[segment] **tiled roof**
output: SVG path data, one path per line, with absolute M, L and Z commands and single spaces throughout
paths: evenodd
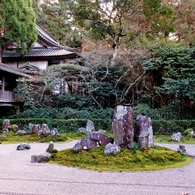
M 60 47 L 60 45 L 54 38 L 54 37 L 47 32 L 40 26 L 37 24 L 36 25 L 38 32 L 38 36 L 39 38 L 45 40 L 43 41 L 47 42 L 48 45 L 52 47 Z
M 78 52 L 79 51 L 75 48 L 72 48 L 65 46 L 60 45 L 60 43 L 56 41 L 54 37 L 46 31 L 40 26 L 37 24 L 36 24 L 38 31 L 38 37 L 41 41 L 42 40 L 48 44 L 48 46 L 55 47 L 67 50 L 68 51 L 74 52 Z
M 12 66 L 7 65 L 2 63 L 0 63 L 0 70 L 2 70 L 6 72 L 12 73 L 12 74 L 24 77 L 31 78 L 32 80 L 33 77 L 22 72 L 17 68 Z
M 26 53 L 25 57 L 64 57 L 70 55 L 77 55 L 73 52 L 71 52 L 64 49 L 36 49 L 35 51 L 35 49 L 31 51 Z M 15 58 L 20 57 L 19 53 L 3 53 L 3 58 Z
M 24 57 L 25 58 L 34 58 L 38 57 L 43 59 L 44 58 L 67 58 L 77 57 L 79 55 L 77 49 L 68 47 L 67 46 L 63 46 L 58 43 L 53 36 L 46 31 L 40 26 L 37 24 L 36 24 L 38 31 L 38 38 L 40 41 L 44 43 L 47 48 L 41 47 L 43 48 L 35 48 L 31 51 L 27 52 Z M 3 55 L 1 56 L 4 58 L 19 58 L 20 56 L 20 54 L 14 51 L 13 52 L 9 51 L 9 52 L 4 51 Z

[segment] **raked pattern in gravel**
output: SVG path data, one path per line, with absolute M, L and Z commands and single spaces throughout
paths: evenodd
M 32 155 L 45 153 L 48 144 L 44 143 L 31 143 L 31 149 L 24 151 L 17 151 L 16 148 L 19 144 L 0 144 L 0 195 L 180 195 L 183 193 L 189 193 L 189 195 L 195 195 L 195 161 L 189 165 L 181 168 L 158 171 L 140 172 L 100 172 L 80 169 L 45 163 L 43 164 L 30 162 Z M 72 142 L 61 144 L 54 143 L 54 147 L 59 150 L 73 147 L 76 141 L 72 141 Z M 195 155 L 195 145 L 185 144 L 188 154 Z M 158 145 L 164 146 L 172 149 L 177 150 L 178 144 L 159 144 Z

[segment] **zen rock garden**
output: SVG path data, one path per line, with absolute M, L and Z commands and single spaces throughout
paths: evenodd
M 105 134 L 106 130 L 96 130 L 94 125 L 92 121 L 88 120 L 86 128 L 82 127 L 77 130 L 80 132 L 87 132 L 87 135 L 77 142 L 72 149 L 73 152 L 78 152 L 83 150 L 87 151 L 100 146 L 104 146 L 104 154 L 114 154 L 120 152 L 122 147 L 126 148 L 130 150 L 134 148 L 134 143 L 136 143 L 140 149 L 146 148 L 154 146 L 153 131 L 151 118 L 148 117 L 141 114 L 136 117 L 135 125 L 133 125 L 134 112 L 132 107 L 120 105 L 116 107 L 115 112 L 112 119 L 112 129 L 114 138 L 110 137 Z M 59 136 L 58 130 L 55 128 L 50 130 L 47 124 L 35 124 L 29 123 L 29 133 L 33 133 L 39 136 L 43 135 L 46 136 Z M 47 162 L 51 158 L 51 154 L 58 152 L 54 147 L 54 143 L 51 141 L 49 145 L 44 154 L 35 155 L 31 156 L 31 163 L 40 163 Z M 10 125 L 10 121 L 8 119 L 4 119 L 2 126 L 3 133 L 9 132 Z M 17 146 L 16 150 L 27 150 L 31 149 L 31 145 L 24 143 Z M 180 141 L 182 136 L 179 131 L 171 136 L 171 140 L 176 141 L 176 142 Z M 13 125 L 12 129 L 13 128 L 17 135 L 24 135 L 27 133 L 23 130 L 18 130 L 17 125 Z M 179 144 L 178 153 L 187 154 L 184 146 Z M 194 135 L 194 131 L 189 131 L 190 135 Z
M 59 133 L 57 129 L 55 128 L 54 127 L 51 131 L 49 128 L 47 124 L 41 124 L 43 125 L 37 124 L 35 124 L 29 123 L 29 128 L 28 132 L 29 134 L 33 134 L 33 133 L 38 135 L 39 136 L 43 135 L 46 136 L 59 136 Z M 17 125 L 15 124 L 11 125 L 9 119 L 4 119 L 3 123 L 2 124 L 2 132 L 5 133 L 9 132 L 11 130 L 17 134 L 15 135 L 25 135 L 28 133 L 24 130 L 19 130 Z
M 136 121 L 135 128 L 133 125 L 133 120 L 134 112 L 132 107 L 119 105 L 116 109 L 114 115 L 112 119 L 112 128 L 114 136 L 114 138 L 112 138 L 104 134 L 105 132 L 104 130 L 100 130 L 96 131 L 92 121 L 88 121 L 87 127 L 92 127 L 90 128 L 85 128 L 88 133 L 86 136 L 76 143 L 72 150 L 73 151 L 77 152 L 81 150 L 86 150 L 86 151 L 99 146 L 105 146 L 104 154 L 113 154 L 119 152 L 121 147 L 124 147 L 128 149 L 132 149 L 133 147 L 134 142 L 138 142 L 139 148 L 143 148 L 150 147 L 154 146 L 153 135 L 152 123 L 150 118 L 140 114 L 140 115 L 137 116 Z
M 41 124 L 43 125 L 29 123 L 29 128 L 28 133 L 30 134 L 37 134 L 37 136 L 42 136 L 40 135 L 47 136 L 59 136 L 59 133 L 57 129 L 55 128 L 54 127 L 51 131 L 49 128 L 47 124 Z M 50 159 L 52 151 L 53 152 L 57 152 L 56 148 L 55 150 L 54 147 L 54 143 L 51 141 L 49 144 L 49 145 L 44 154 L 34 155 L 31 156 L 31 162 L 34 163 L 42 163 L 46 162 Z M 7 133 L 10 131 L 16 132 L 14 133 L 17 135 L 23 136 L 21 135 L 26 135 L 27 133 L 25 130 L 19 130 L 17 125 L 11 125 L 9 119 L 5 119 L 3 122 L 2 127 L 2 131 L 5 135 L 6 138 L 6 133 Z M 20 150 L 24 151 L 26 150 L 30 150 L 31 148 L 30 144 L 26 143 L 20 143 L 16 148 L 16 150 Z

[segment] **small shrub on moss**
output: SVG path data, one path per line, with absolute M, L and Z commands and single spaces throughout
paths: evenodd
M 183 133 L 185 135 L 183 136 L 188 136 L 191 130 L 192 131 L 194 130 L 191 128 L 186 129 Z

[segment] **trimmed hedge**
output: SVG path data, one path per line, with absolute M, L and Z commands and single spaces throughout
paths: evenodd
M 195 129 L 195 120 L 152 120 L 152 125 L 154 134 L 157 135 L 172 135 L 173 133 L 180 132 L 183 134 L 184 131 L 189 128 Z
M 19 128 L 28 131 L 29 127 L 28 128 L 29 123 L 37 124 L 41 124 L 45 123 L 48 124 L 49 128 L 57 128 L 60 133 L 75 132 L 81 127 L 86 127 L 86 126 L 88 119 L 70 119 L 66 120 L 60 119 L 52 119 L 34 118 L 22 119 L 18 118 L 20 119 L 9 119 L 11 124 L 17 124 Z M 152 123 L 154 135 L 170 135 L 176 132 L 180 132 L 183 134 L 184 131 L 189 128 L 195 129 L 195 120 L 152 120 Z M 92 120 L 95 126 L 96 130 L 102 129 L 108 131 L 108 132 L 112 132 L 112 124 L 111 119 L 89 119 Z M 0 120 L 1 125 L 4 119 L 0 119 Z

